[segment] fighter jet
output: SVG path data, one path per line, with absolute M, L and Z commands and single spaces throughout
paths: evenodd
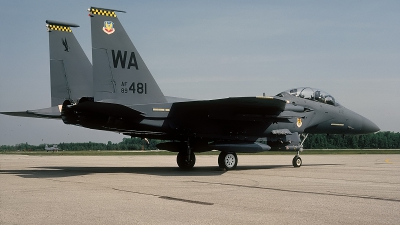
M 293 167 L 299 167 L 303 164 L 299 154 L 303 149 L 303 143 L 309 134 L 363 134 L 376 132 L 380 129 L 371 121 L 339 104 L 333 96 L 317 88 L 302 87 L 289 89 L 274 96 L 237 97 L 209 100 L 194 100 L 165 96 L 160 89 L 117 17 L 117 13 L 124 13 L 124 11 L 91 7 L 89 13 L 91 25 L 93 68 L 93 98 L 82 98 L 74 103 L 66 97 L 61 108 L 61 117 L 64 123 L 94 129 L 112 131 L 135 137 L 167 140 L 156 147 L 177 153 L 177 165 L 183 169 L 191 169 L 196 163 L 195 153 L 219 149 L 218 166 L 226 170 L 235 169 L 238 162 L 237 153 L 253 153 L 274 150 L 289 150 L 297 152 L 292 161 Z
M 48 145 L 45 145 L 45 148 L 46 152 L 52 151 L 53 152 L 57 151 L 57 153 L 60 149 L 56 146 L 58 145 L 53 145 L 52 147 L 48 147 Z

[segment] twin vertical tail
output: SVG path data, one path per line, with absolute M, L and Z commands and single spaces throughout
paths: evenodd
M 93 98 L 93 79 L 92 66 L 89 60 L 72 32 L 71 27 L 80 27 L 75 24 L 56 21 L 46 20 L 46 24 L 49 35 L 50 61 L 51 94 L 51 102 L 52 106 L 62 105 L 65 100 L 68 100 L 72 103 L 77 103 L 82 97 Z
M 153 103 L 165 103 L 166 99 L 126 32 L 117 17 L 116 13 L 124 11 L 92 7 L 89 9 L 91 20 L 92 52 L 93 70 L 94 100 L 103 102 L 116 103 L 126 105 Z

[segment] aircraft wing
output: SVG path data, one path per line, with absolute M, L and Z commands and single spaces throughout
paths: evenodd
M 8 115 L 12 116 L 23 117 L 44 118 L 49 119 L 61 119 L 61 115 L 60 108 L 59 106 L 56 106 L 48 108 L 33 110 L 22 111 L 14 112 L 0 112 L 0 114 Z
M 284 111 L 286 105 L 286 101 L 270 97 L 233 97 L 235 98 L 230 98 L 211 100 L 182 102 L 174 103 L 170 111 L 170 117 L 183 116 L 193 118 L 203 118 L 229 120 L 264 120 L 277 119 L 280 112 Z

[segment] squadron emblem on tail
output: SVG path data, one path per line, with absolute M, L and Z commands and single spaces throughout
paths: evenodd
M 111 34 L 115 32 L 114 23 L 110 21 L 104 21 L 104 25 L 103 30 L 105 33 L 110 35 Z

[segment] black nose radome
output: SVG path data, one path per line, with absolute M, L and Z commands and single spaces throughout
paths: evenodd
M 372 133 L 379 131 L 380 129 L 376 124 L 364 117 L 362 121 L 362 127 L 361 131 L 365 134 Z

